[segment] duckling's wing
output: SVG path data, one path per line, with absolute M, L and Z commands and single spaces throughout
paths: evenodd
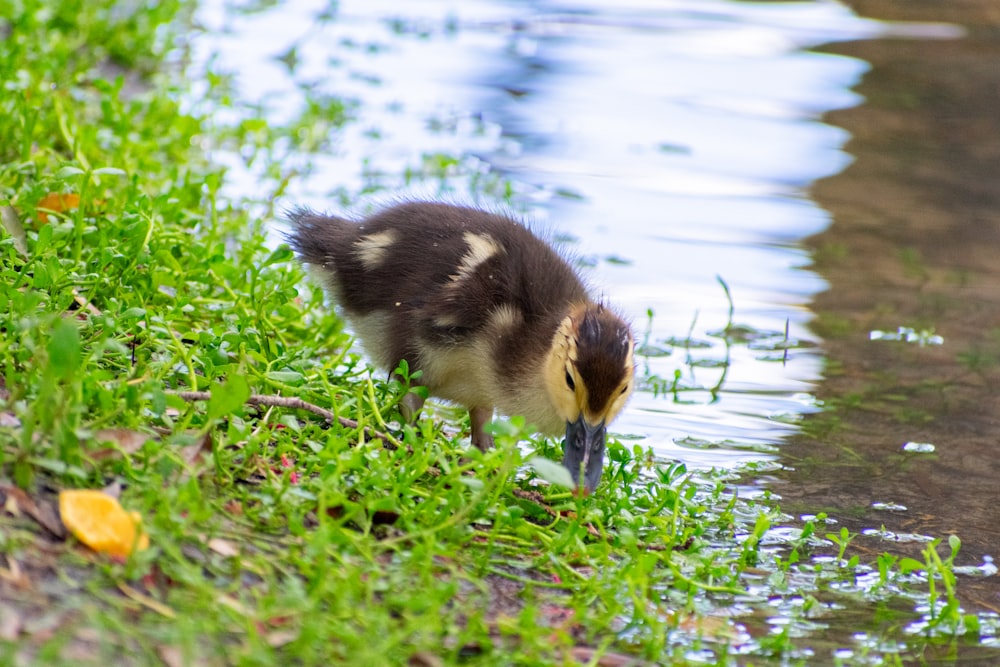
M 570 304 L 586 299 L 585 289 L 569 265 L 547 244 L 521 224 L 505 216 L 457 207 L 448 207 L 448 216 L 454 216 L 459 224 L 452 226 L 448 231 L 447 252 L 443 258 L 447 275 L 438 275 L 435 289 L 427 294 L 419 313 L 426 331 L 431 335 L 455 341 L 501 325 L 509 334 L 511 330 L 539 338 L 546 346 L 559 321 L 565 316 Z

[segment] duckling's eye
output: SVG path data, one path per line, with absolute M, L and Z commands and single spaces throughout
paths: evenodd
M 621 394 L 623 395 L 624 394 L 628 391 L 629 387 L 629 386 L 627 383 L 622 389 L 620 393 Z
M 569 371 L 567 369 L 565 376 L 565 380 L 567 385 L 570 390 L 575 392 L 575 383 Z

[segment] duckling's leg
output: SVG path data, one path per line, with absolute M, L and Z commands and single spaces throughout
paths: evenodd
M 488 408 L 477 407 L 469 410 L 471 425 L 471 443 L 483 451 L 486 451 L 494 446 L 494 441 L 492 436 L 484 431 L 485 425 L 491 421 L 493 416 L 494 411 L 492 407 Z

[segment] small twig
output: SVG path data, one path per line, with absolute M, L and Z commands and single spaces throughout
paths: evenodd
M 337 418 L 332 412 L 296 397 L 289 397 L 262 395 L 250 395 L 247 400 L 247 404 L 289 408 L 294 409 L 302 409 L 313 413 L 332 421 Z M 179 391 L 171 393 L 187 401 L 209 401 L 212 393 L 206 391 Z M 357 423 L 343 417 L 340 423 L 346 427 L 356 427 Z M 352 422 L 347 424 L 343 422 Z
M 250 405 L 304 410 L 322 417 L 331 422 L 336 421 L 342 426 L 349 429 L 358 429 L 359 425 L 357 421 L 344 417 L 339 417 L 329 410 L 303 400 L 297 397 L 290 397 L 254 394 L 248 397 L 246 403 Z M 364 434 L 370 439 L 379 439 L 385 447 L 395 450 L 402 445 L 391 436 L 368 427 L 364 427 Z M 203 391 L 175 391 L 170 393 L 188 402 L 209 401 L 212 393 Z

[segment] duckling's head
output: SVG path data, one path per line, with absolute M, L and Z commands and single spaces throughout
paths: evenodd
M 566 424 L 566 434 L 563 464 L 578 483 L 582 475 L 583 486 L 587 493 L 593 492 L 601 479 L 607 426 L 619 413 L 633 391 L 633 354 L 634 342 L 629 325 L 605 306 L 594 303 L 584 303 L 573 307 L 558 327 L 545 366 L 546 387 L 551 401 Z

